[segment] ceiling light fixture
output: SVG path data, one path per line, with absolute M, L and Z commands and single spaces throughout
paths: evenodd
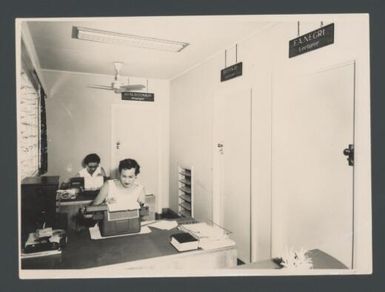
M 189 43 L 170 40 L 160 39 L 142 36 L 127 34 L 113 32 L 94 29 L 82 27 L 73 26 L 72 34 L 72 38 L 83 40 L 106 43 L 111 44 L 124 45 L 136 47 L 143 48 L 166 51 L 173 52 L 179 52 L 189 45 Z

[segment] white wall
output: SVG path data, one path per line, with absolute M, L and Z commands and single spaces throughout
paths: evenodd
M 122 101 L 120 95 L 110 91 L 87 88 L 87 84 L 110 84 L 112 76 L 83 74 L 77 73 L 42 70 L 44 79 L 48 86 L 48 99 L 46 100 L 48 140 L 48 175 L 59 175 L 62 181 L 74 175 L 81 167 L 82 159 L 89 153 L 98 153 L 101 158 L 101 162 L 108 175 L 111 168 L 116 167 L 110 165 L 111 157 L 111 104 L 136 104 L 132 101 Z M 159 177 L 154 177 L 154 185 L 158 185 L 159 192 L 158 209 L 168 206 L 168 151 L 169 136 L 168 132 L 169 126 L 168 122 L 169 84 L 167 80 L 153 80 L 149 81 L 149 92 L 155 92 L 155 101 L 159 114 L 153 117 L 153 123 L 159 127 L 160 146 L 159 151 Z M 145 78 L 130 78 L 130 82 L 134 84 L 139 83 L 146 84 Z
M 198 68 L 189 72 L 189 73 L 171 81 L 170 116 L 170 208 L 177 212 L 177 189 L 178 185 L 177 180 L 177 171 L 178 165 L 194 167 L 194 199 L 194 216 L 199 220 L 211 219 L 212 207 L 211 197 L 212 191 L 212 116 L 213 104 L 212 95 L 213 89 L 217 82 L 219 74 L 216 69 L 220 64 L 215 60 L 209 63 L 203 64 Z
M 170 124 L 170 206 L 173 210 L 177 210 L 177 167 L 178 163 L 194 166 L 195 176 L 195 198 L 194 202 L 195 218 L 213 220 L 212 213 L 213 193 L 216 187 L 213 183 L 214 176 L 213 153 L 216 143 L 213 133 L 214 113 L 214 96 L 231 85 L 233 91 L 241 91 L 247 88 L 252 88 L 253 94 L 253 140 L 252 177 L 257 182 L 253 185 L 252 194 L 252 202 L 255 212 L 252 221 L 256 245 L 254 249 L 254 259 L 264 259 L 270 257 L 270 219 L 271 215 L 270 188 L 270 103 L 270 76 L 268 47 L 260 44 L 261 38 L 265 37 L 263 33 L 258 33 L 238 43 L 238 62 L 243 61 L 243 76 L 234 81 L 220 82 L 220 70 L 224 68 L 224 50 L 213 56 L 189 72 L 171 81 Z M 227 65 L 235 64 L 235 44 L 227 47 Z
M 336 19 L 324 17 L 310 16 L 283 22 L 276 22 L 268 29 L 247 40 L 239 42 L 238 61 L 244 61 L 244 76 L 240 86 L 253 86 L 253 111 L 252 200 L 254 214 L 252 219 L 253 239 L 256 244 L 253 260 L 271 257 L 271 241 L 278 240 L 270 233 L 276 223 L 284 225 L 289 214 L 281 204 L 279 197 L 271 198 L 272 177 L 271 152 L 271 131 L 272 97 L 279 78 L 295 73 L 304 73 L 309 70 L 315 70 L 352 60 L 356 61 L 357 74 L 356 79 L 356 122 L 355 137 L 356 141 L 355 182 L 355 266 L 365 273 L 371 270 L 371 230 L 370 217 L 371 207 L 370 192 L 370 142 L 369 91 L 368 20 L 365 15 L 354 16 L 340 16 Z M 195 212 L 198 219 L 212 218 L 211 206 L 212 202 L 213 157 L 212 153 L 215 142 L 211 131 L 213 124 L 213 94 L 222 87 L 219 81 L 220 70 L 224 68 L 224 52 L 221 52 L 185 74 L 171 81 L 170 124 L 170 208 L 177 209 L 177 194 L 176 171 L 178 163 L 195 166 Z M 288 59 L 288 41 L 297 37 L 297 20 L 301 20 L 301 34 L 319 27 L 322 20 L 325 25 L 335 21 L 335 44 L 292 59 Z M 288 230 L 293 226 L 284 226 Z

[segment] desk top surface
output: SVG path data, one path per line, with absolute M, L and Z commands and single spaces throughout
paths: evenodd
M 90 235 L 88 230 L 82 230 L 78 232 L 73 232 L 68 234 L 68 245 L 63 249 L 62 254 L 36 258 L 28 258 L 22 260 L 22 269 L 73 269 L 88 268 L 121 263 L 176 254 L 179 252 L 170 244 L 169 235 L 181 232 L 175 228 L 171 230 L 161 230 L 150 227 L 151 233 L 95 240 L 90 240 Z
M 59 176 L 36 176 L 34 177 L 27 177 L 22 180 L 22 186 L 33 185 L 53 185 L 57 187 L 59 183 Z
M 77 199 L 62 199 L 61 198 L 60 203 L 64 205 L 69 204 L 81 204 L 85 202 L 89 202 L 93 201 L 98 194 L 99 192 L 99 190 L 95 190 L 97 191 L 83 191 L 78 194 L 76 198 Z

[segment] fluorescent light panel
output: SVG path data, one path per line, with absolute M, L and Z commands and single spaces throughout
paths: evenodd
M 173 52 L 179 52 L 189 45 L 189 43 L 182 42 L 170 40 L 160 39 L 142 36 L 112 32 L 88 28 L 83 27 L 79 27 L 73 26 L 72 37 L 78 39 L 111 44 L 124 45 L 136 47 L 143 48 L 166 51 Z

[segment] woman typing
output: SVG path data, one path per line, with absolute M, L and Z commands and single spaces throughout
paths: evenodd
M 136 181 L 137 176 L 140 172 L 140 165 L 133 159 L 125 159 L 119 162 L 119 178 L 106 181 L 102 187 L 99 193 L 92 203 L 94 205 L 98 205 L 106 201 L 110 211 L 126 209 L 139 209 L 144 204 L 145 196 L 144 187 Z

